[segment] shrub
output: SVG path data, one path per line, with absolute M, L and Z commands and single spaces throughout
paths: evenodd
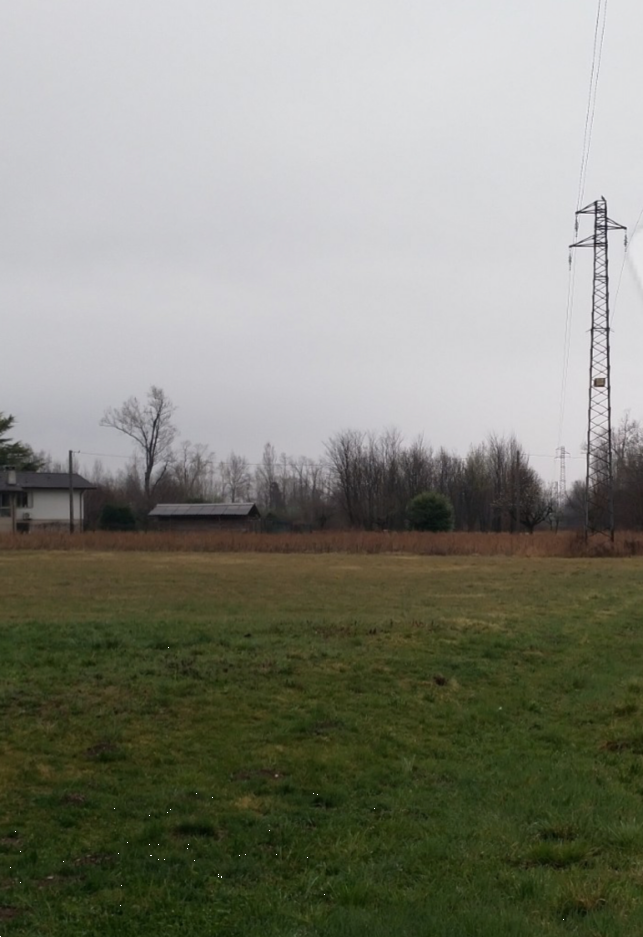
M 120 531 L 130 531 L 135 529 L 136 525 L 135 515 L 129 506 L 121 506 L 110 504 L 105 504 L 102 509 L 99 520 L 99 528 L 103 530 Z
M 450 531 L 453 527 L 454 519 L 453 506 L 447 497 L 437 492 L 423 492 L 409 501 L 406 512 L 408 524 L 412 530 L 438 532 Z

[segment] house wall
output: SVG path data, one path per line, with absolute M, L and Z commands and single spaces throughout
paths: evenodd
M 33 491 L 33 506 L 29 511 L 34 522 L 63 522 L 69 523 L 69 492 L 65 490 L 43 490 L 41 491 Z M 82 520 L 82 504 L 83 500 L 81 492 L 74 492 L 74 520 Z M 17 510 L 18 517 L 22 513 L 21 508 Z
M 30 491 L 30 506 L 26 508 L 19 507 L 15 508 L 15 520 L 17 524 L 28 523 L 31 529 L 38 527 L 51 526 L 68 528 L 69 522 L 69 491 L 62 490 L 52 490 Z M 81 530 L 83 525 L 84 513 L 83 492 L 74 492 L 74 517 L 76 529 Z M 0 517 L 0 532 L 11 532 L 13 528 L 12 517 Z M 23 516 L 29 515 L 28 519 Z

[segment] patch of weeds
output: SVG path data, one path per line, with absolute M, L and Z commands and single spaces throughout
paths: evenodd
M 619 717 L 622 717 L 634 715 L 638 710 L 638 704 L 632 701 L 618 705 L 614 709 L 614 714 Z
M 113 637 L 104 637 L 94 641 L 90 645 L 91 649 L 96 651 L 111 650 L 119 649 L 123 646 L 123 642 L 119 638 Z
M 286 678 L 283 682 L 284 687 L 288 689 L 299 691 L 305 690 L 305 684 L 291 676 Z
M 547 824 L 541 827 L 538 833 L 539 839 L 543 841 L 554 841 L 571 842 L 575 840 L 577 835 L 574 828 L 571 824 L 559 823 Z
M 338 720 L 323 720 L 313 723 L 309 728 L 309 733 L 314 736 L 325 736 L 332 732 L 343 728 L 342 722 Z
M 600 887 L 593 889 L 589 886 L 572 888 L 559 902 L 557 908 L 558 915 L 566 920 L 573 917 L 584 917 L 602 910 L 607 904 L 608 899 L 604 889 Z
M 577 691 L 582 690 L 587 688 L 588 684 L 588 679 L 583 676 L 574 676 L 570 682 L 570 689 Z
M 197 665 L 195 656 L 191 656 L 174 660 L 167 661 L 166 667 L 169 673 L 176 677 L 185 677 L 199 680 L 204 679 L 204 675 Z
M 158 637 L 149 643 L 147 646 L 149 649 L 154 650 L 162 651 L 171 649 L 171 643 L 170 639 L 166 638 Z
M 585 843 L 579 841 L 541 840 L 530 848 L 519 864 L 524 867 L 545 866 L 557 869 L 564 869 L 579 864 L 586 864 L 596 855 L 597 851 Z
M 27 690 L 11 689 L 7 689 L 0 693 L 0 710 L 13 710 L 19 714 L 33 714 L 38 712 L 42 704 L 42 699 L 31 692 Z
M 336 884 L 331 889 L 332 896 L 339 906 L 360 907 L 368 907 L 373 905 L 374 899 L 373 889 L 366 882 L 360 881 L 350 881 Z
M 344 797 L 338 792 L 327 791 L 323 794 L 313 793 L 313 807 L 324 810 L 333 809 L 341 806 L 344 801 Z

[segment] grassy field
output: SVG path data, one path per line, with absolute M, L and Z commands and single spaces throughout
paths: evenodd
M 622 937 L 643 933 L 643 560 L 420 556 L 39 552 L 0 552 L 0 936 L 183 935 L 190 937 L 526 937 L 569 934 Z

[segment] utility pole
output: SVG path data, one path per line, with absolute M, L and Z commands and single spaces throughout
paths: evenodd
M 603 197 L 576 212 L 576 232 L 578 232 L 579 215 L 594 215 L 594 231 L 592 235 L 571 245 L 570 248 L 592 247 L 594 253 L 590 359 L 587 446 L 585 535 L 601 534 L 614 539 L 613 477 L 612 458 L 610 338 L 609 304 L 608 232 L 614 230 L 627 230 L 624 226 L 613 221 L 608 217 L 606 199 Z
M 69 530 L 73 535 L 75 526 L 74 521 L 74 499 L 73 476 L 73 450 L 69 450 Z
M 520 449 L 518 446 L 516 449 L 515 476 L 515 499 L 516 521 L 516 532 L 520 533 L 521 494 L 520 485 Z

